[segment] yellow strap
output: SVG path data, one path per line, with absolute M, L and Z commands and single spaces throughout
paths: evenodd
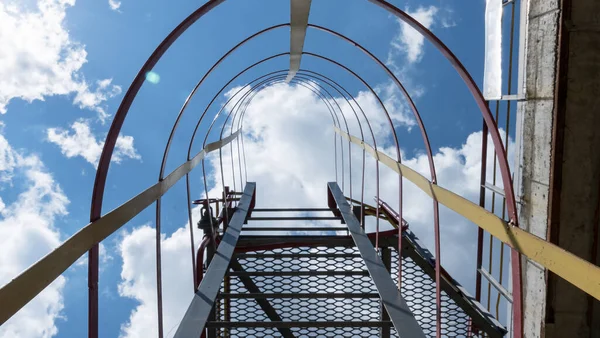
M 225 139 L 209 144 L 193 158 L 180 166 L 163 179 L 164 180 L 155 184 L 133 198 L 97 220 L 87 225 L 64 242 L 57 248 L 44 257 L 10 282 L 0 289 L 0 324 L 2 324 L 23 307 L 53 281 L 87 251 L 113 233 L 168 191 L 175 183 L 194 168 L 207 154 L 224 146 L 236 138 L 239 130 Z
M 384 164 L 414 184 L 423 191 L 443 205 L 463 216 L 530 259 L 540 264 L 557 275 L 566 280 L 600 301 L 600 268 L 577 256 L 520 228 L 513 226 L 482 207 L 450 191 L 432 183 L 426 178 L 414 170 L 396 161 L 387 155 L 375 149 L 354 136 L 350 135 L 334 126 L 335 131 L 347 139 L 363 148 Z

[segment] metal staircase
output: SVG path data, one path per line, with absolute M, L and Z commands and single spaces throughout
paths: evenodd
M 207 248 L 206 264 L 200 266 L 198 290 L 177 332 L 176 337 L 308 337 L 430 337 L 436 334 L 435 260 L 403 222 L 402 237 L 402 285 L 399 293 L 397 287 L 398 263 L 398 230 L 379 232 L 379 249 L 374 247 L 374 234 L 365 234 L 359 220 L 366 215 L 373 215 L 373 206 L 366 209 L 352 208 L 336 183 L 328 183 L 328 208 L 255 208 L 254 183 L 248 183 L 237 207 L 232 207 L 239 194 L 227 192 L 221 201 L 197 201 L 208 209 L 210 202 L 227 204 L 218 217 L 211 219 L 208 212 L 201 222 L 206 234 L 201 251 Z M 488 313 L 447 273 L 443 273 L 441 306 L 442 310 L 442 332 L 445 337 L 502 337 L 507 331 Z M 340 222 L 329 226 L 312 226 L 307 222 L 316 220 Z M 383 217 L 394 218 L 393 211 L 382 202 Z M 285 226 L 254 226 L 272 221 Z M 291 211 L 302 216 L 287 216 Z M 199 253 L 199 261 L 203 261 L 204 253 Z M 293 221 L 293 226 L 287 225 L 287 221 Z M 216 253 L 212 242 L 218 245 Z M 301 221 L 304 225 L 296 226 Z
M 509 327 L 509 337 L 523 338 L 525 325 L 538 325 L 524 316 L 523 297 L 525 290 L 521 262 L 534 267 L 542 275 L 548 273 L 600 301 L 600 267 L 521 227 L 517 204 L 522 174 L 512 172 L 507 158 L 509 137 L 501 138 L 503 130 L 510 136 L 511 102 L 527 98 L 509 91 L 498 100 L 486 101 L 473 76 L 443 41 L 406 12 L 384 0 L 369 0 L 404 26 L 408 26 L 447 60 L 472 96 L 482 118 L 480 196 L 479 205 L 439 184 L 427 128 L 411 93 L 384 61 L 349 35 L 309 21 L 311 0 L 290 0 L 290 21 L 254 30 L 242 40 L 228 41 L 230 30 L 220 29 L 223 21 L 213 16 L 224 0 L 207 0 L 178 24 L 152 52 L 126 90 L 104 141 L 92 190 L 89 222 L 34 264 L 10 279 L 0 289 L 0 326 L 8 321 L 47 287 L 87 253 L 88 337 L 99 338 L 100 244 L 150 207 L 155 207 L 156 285 L 156 337 L 164 338 L 161 250 L 163 198 L 178 182 L 186 181 L 188 223 L 192 225 L 191 180 L 201 167 L 204 196 L 209 194 L 211 174 L 220 172 L 223 196 L 199 201 L 206 211 L 202 224 L 206 235 L 195 253 L 194 230 L 190 227 L 191 264 L 194 275 L 194 296 L 176 333 L 177 337 L 225 336 L 260 337 L 277 336 L 290 337 L 319 336 L 350 337 L 396 336 L 407 337 L 503 337 L 507 331 L 476 301 L 486 297 L 488 310 L 495 304 L 497 317 Z M 282 82 L 306 88 L 328 107 L 334 129 L 333 158 L 336 182 L 349 187 L 361 185 L 361 201 L 349 200 L 335 183 L 328 183 L 328 206 L 322 209 L 256 209 L 255 185 L 248 180 L 244 142 L 244 117 L 256 94 Z M 200 30 L 232 47 L 211 64 L 200 65 L 205 69 L 178 112 L 170 112 L 173 122 L 164 150 L 157 180 L 112 210 L 106 210 L 105 195 L 110 165 L 124 125 L 130 122 L 148 73 L 158 66 L 171 47 L 184 43 L 178 38 L 193 33 L 190 28 L 201 23 Z M 401 94 L 422 136 L 421 150 L 427 155 L 429 174 L 418 171 L 402 161 L 398 128 L 380 95 L 361 75 L 342 63 L 327 48 L 303 49 L 307 31 L 318 32 L 347 44 L 373 62 Z M 444 206 L 478 227 L 476 297 L 470 296 L 441 266 L 440 206 Z M 403 187 L 406 182 L 431 198 L 434 256 L 421 244 L 402 219 L 403 197 L 409 197 Z M 289 51 L 257 58 L 255 53 L 243 54 L 244 64 L 226 61 L 269 33 L 282 30 L 290 30 Z M 379 197 L 380 177 L 380 166 L 398 174 L 398 214 Z M 166 171 L 180 126 L 197 121 L 187 146 L 187 158 L 171 171 Z M 340 221 L 339 225 L 323 228 L 306 223 L 299 227 L 256 227 L 255 221 L 308 222 L 315 220 Z M 395 156 L 377 144 L 370 117 L 388 120 L 381 134 L 395 144 Z M 373 216 L 390 222 L 397 229 L 373 235 L 364 233 L 365 220 Z M 198 117 L 192 103 L 199 94 L 206 95 L 227 79 Z M 364 91 L 376 99 L 379 109 L 363 109 L 354 96 Z M 370 180 L 377 196 L 376 207 L 367 206 L 362 198 Z M 516 2 L 526 9 L 526 1 L 504 1 L 504 7 L 512 10 L 510 26 L 514 28 Z M 362 151 L 362 166 L 352 168 L 352 147 Z M 220 165 L 206 170 L 205 159 L 218 153 Z M 226 184 L 236 185 L 236 171 L 240 176 L 237 182 L 245 187 L 243 192 L 227 192 Z M 507 76 L 511 84 L 513 34 L 512 29 Z M 278 59 L 289 58 L 289 69 L 273 69 Z M 305 63 L 300 69 L 302 57 L 323 63 L 324 69 Z M 227 152 L 231 160 L 231 180 L 225 178 L 226 162 Z M 520 35 L 519 54 L 525 55 L 526 35 Z M 215 106 L 235 88 L 239 89 L 217 110 Z M 523 131 L 517 128 L 515 149 L 519 150 Z M 375 162 L 375 171 L 366 168 L 366 155 Z M 506 124 L 499 120 L 501 106 L 506 108 Z M 362 87 L 346 87 L 346 76 Z M 360 20 L 352 21 L 353 33 L 361 29 Z M 289 211 L 300 212 L 302 216 L 280 216 Z M 493 168 L 492 182 L 488 182 L 487 168 Z M 487 267 L 482 265 L 485 250 L 489 256 Z M 192 151 L 202 138 L 202 147 L 197 153 Z M 502 212 L 494 210 L 498 200 L 502 205 Z M 264 217 L 262 212 L 272 212 L 276 217 Z M 254 20 L 253 10 L 244 17 Z M 525 10 L 518 15 L 526 23 Z M 214 205 L 217 210 L 214 217 L 209 208 Z M 495 101 L 496 115 L 489 108 Z M 337 100 L 352 110 L 342 109 Z M 147 135 L 156 139 L 156 130 Z M 236 74 L 228 79 L 222 74 Z

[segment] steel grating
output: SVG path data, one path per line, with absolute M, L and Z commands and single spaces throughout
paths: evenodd
M 342 298 L 331 297 L 347 294 L 372 294 L 377 292 L 372 280 L 369 275 L 309 275 L 295 276 L 294 273 L 313 271 L 366 271 L 366 267 L 356 248 L 342 246 L 328 247 L 324 246 L 314 247 L 306 246 L 254 251 L 241 254 L 236 258 L 245 272 L 279 272 L 285 274 L 276 276 L 264 275 L 250 277 L 261 293 L 278 294 L 273 298 L 265 297 L 284 322 L 321 322 L 331 322 L 338 323 L 341 327 L 293 327 L 289 328 L 295 337 L 380 337 L 381 326 L 391 326 L 392 337 L 398 336 L 394 328 L 389 321 L 381 322 L 379 299 L 366 297 Z M 217 337 L 283 337 L 277 327 L 236 327 L 218 327 L 229 322 L 271 322 L 255 299 L 224 296 L 237 294 L 248 295 L 255 294 L 248 291 L 239 276 L 228 276 L 226 281 L 221 286 L 221 295 L 217 302 L 216 322 L 209 325 L 217 328 Z M 435 283 L 410 257 L 404 257 L 402 265 L 404 280 L 401 292 L 427 337 L 435 337 Z M 468 337 L 469 317 L 457 304 L 442 292 L 442 336 L 447 337 Z M 397 252 L 392 249 L 392 273 L 397 272 Z M 284 298 L 282 294 L 287 294 L 302 295 L 296 298 Z M 307 298 L 303 296 L 318 294 L 325 298 Z M 359 322 L 373 327 L 355 327 Z
M 435 316 L 436 294 L 435 281 L 430 278 L 410 257 L 403 257 L 402 263 L 403 283 L 401 292 L 424 332 L 429 337 L 436 337 L 436 320 Z M 469 316 L 442 290 L 441 306 L 442 304 L 442 337 L 465 337 L 469 336 Z M 392 272 L 397 274 L 397 264 L 393 264 L 397 259 L 397 252 L 392 250 Z M 478 337 L 471 334 L 470 337 Z

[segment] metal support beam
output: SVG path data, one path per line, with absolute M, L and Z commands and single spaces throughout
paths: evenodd
M 483 268 L 481 268 L 477 271 L 482 274 L 482 276 L 486 278 L 486 279 L 508 302 L 512 303 L 513 301 L 512 294 L 507 289 L 502 286 L 500 282 L 495 279 L 488 271 Z
M 348 253 L 252 253 L 254 254 L 247 253 L 240 253 L 235 256 L 238 258 L 244 258 L 248 257 L 259 258 L 316 258 L 320 257 L 331 258 L 353 258 L 360 257 L 360 254 Z M 345 228 L 344 231 L 348 231 Z
M 250 210 L 254 203 L 256 183 L 252 182 L 248 182 L 245 188 L 239 204 L 230 221 L 227 229 L 217 249 L 217 252 L 212 261 L 179 326 L 174 337 L 178 338 L 189 337 L 200 337 L 214 304 L 222 282 L 228 270 L 244 222 Z
M 485 183 L 483 186 L 483 187 L 500 195 L 503 197 L 505 196 L 504 190 L 501 188 L 489 182 L 485 182 Z
M 254 292 L 252 293 L 222 293 L 217 297 L 225 299 L 256 299 L 257 301 L 260 299 L 321 299 L 323 298 L 328 299 L 353 298 L 358 299 L 373 298 L 377 298 L 380 296 L 376 293 L 268 293 Z
M 349 229 L 351 235 L 361 255 L 380 296 L 381 300 L 385 307 L 396 330 L 401 337 L 426 337 L 406 302 L 403 298 L 382 261 L 375 250 L 373 245 L 365 233 L 361 228 L 358 220 L 352 212 L 351 208 L 336 182 L 328 182 L 328 189 Z
M 298 321 L 287 321 L 275 322 L 262 321 L 258 322 L 211 322 L 207 323 L 207 327 L 251 327 L 274 328 L 279 328 L 283 327 L 290 328 L 317 328 L 340 327 L 379 327 L 392 325 L 392 322 L 368 321 L 308 321 L 304 322 Z
M 261 308 L 266 314 L 270 321 L 275 322 L 281 322 L 282 319 L 267 299 L 261 298 L 256 298 L 256 301 Z M 260 288 L 254 283 L 250 277 L 246 276 L 239 276 L 240 281 L 244 284 L 244 286 L 249 292 L 254 293 L 261 293 Z M 278 330 L 282 337 L 287 338 L 295 338 L 294 334 L 293 334 L 289 328 L 280 327 Z M 235 271 L 244 271 L 243 268 L 239 262 L 236 257 L 232 260 L 231 265 L 231 269 Z
M 311 0 L 290 0 L 290 24 L 291 28 L 290 37 L 290 68 L 286 80 L 289 83 L 293 78 L 299 69 L 303 50 L 311 4 Z
M 244 227 L 243 231 L 347 231 L 347 227 Z
M 244 235 L 240 238 L 239 242 L 240 250 L 242 246 L 254 247 L 264 245 L 270 245 L 274 243 L 293 243 L 294 245 L 311 246 L 343 246 L 354 247 L 354 242 L 350 236 L 334 235 L 323 235 L 321 236 L 307 235 Z M 398 231 L 394 229 L 395 235 L 383 237 L 380 231 L 380 246 L 392 246 L 397 247 L 397 243 L 398 239 L 395 237 Z M 375 236 L 373 234 L 369 234 L 369 239 L 374 243 Z
M 340 220 L 340 218 L 339 217 L 331 216 L 300 216 L 280 217 L 275 216 L 271 217 L 249 217 L 248 220 L 251 221 L 279 221 L 300 220 Z
M 331 209 L 327 208 L 257 208 L 252 211 L 256 212 L 331 212 Z
M 364 276 L 369 275 L 369 272 L 360 270 L 358 271 L 327 270 L 307 271 L 305 270 L 303 271 L 249 271 L 231 272 L 229 276 Z

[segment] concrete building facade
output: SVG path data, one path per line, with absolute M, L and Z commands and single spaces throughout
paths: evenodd
M 521 30 L 523 37 L 521 89 L 526 98 L 518 106 L 521 133 L 520 164 L 515 175 L 520 204 L 520 225 L 532 233 L 550 241 L 586 260 L 597 265 L 599 261 L 600 167 L 600 0 L 530 0 L 522 5 L 523 24 Z M 524 329 L 526 337 L 600 337 L 600 303 L 582 291 L 527 259 L 523 259 L 524 307 Z

